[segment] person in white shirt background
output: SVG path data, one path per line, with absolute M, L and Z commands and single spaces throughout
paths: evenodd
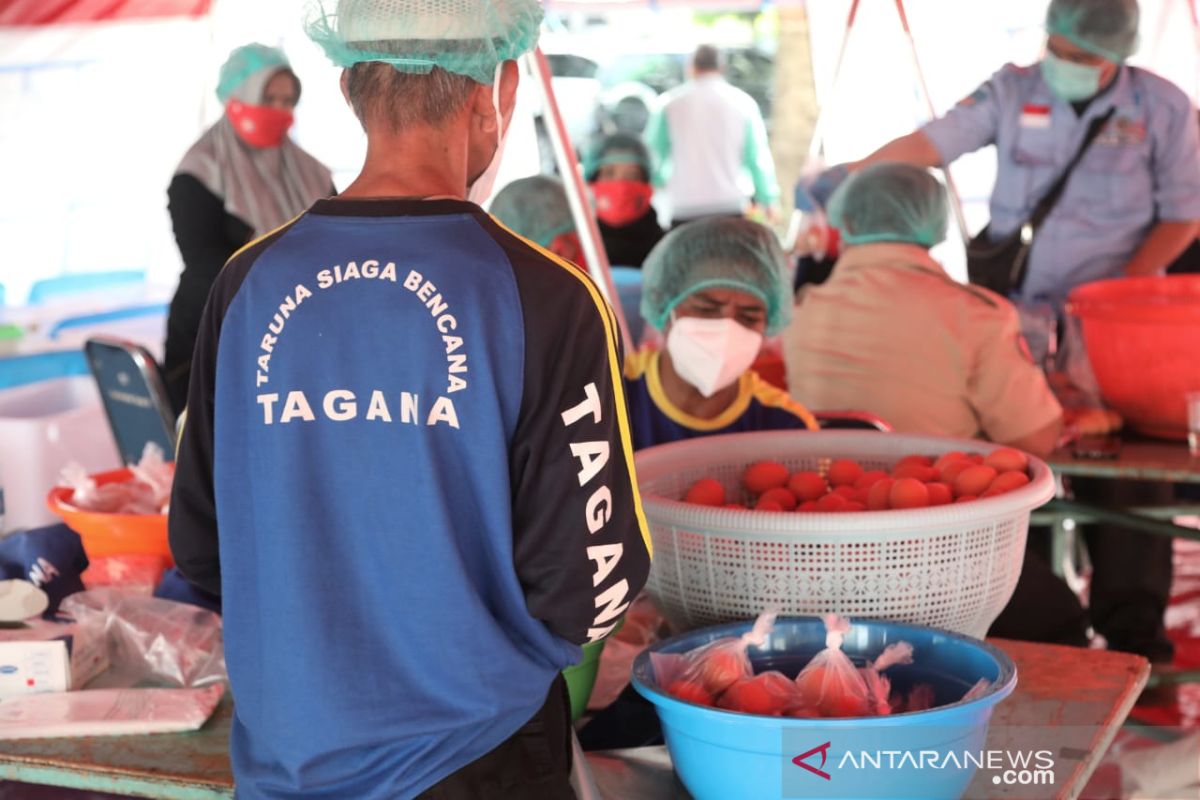
M 707 216 L 741 216 L 752 202 L 764 209 L 769 219 L 776 216 L 779 190 L 761 110 L 751 96 L 724 80 L 721 53 L 712 45 L 701 45 L 692 58 L 692 79 L 664 95 L 650 120 L 644 135 L 655 161 L 654 183 L 664 188 L 673 226 Z

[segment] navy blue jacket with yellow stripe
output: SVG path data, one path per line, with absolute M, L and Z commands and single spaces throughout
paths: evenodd
M 171 505 L 170 542 L 179 568 L 199 587 L 222 594 L 228 667 L 236 709 L 231 745 L 239 797 L 397 798 L 413 796 L 506 740 L 540 708 L 556 673 L 579 659 L 581 644 L 610 632 L 647 577 L 650 545 L 636 491 L 617 330 L 610 310 L 584 273 L 503 229 L 475 205 L 455 200 L 320 200 L 304 215 L 234 255 L 215 283 L 199 332 Z

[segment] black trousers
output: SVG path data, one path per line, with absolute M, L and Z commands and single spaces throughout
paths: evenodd
M 511 737 L 483 756 L 452 774 L 418 796 L 417 800 L 575 800 L 576 796 L 570 785 L 572 757 L 570 707 L 565 680 L 559 674 L 551 686 L 545 704 L 530 720 Z
M 1166 634 L 1164 620 L 1172 577 L 1172 539 L 1133 532 L 1114 525 L 1089 525 L 1082 528 L 1093 569 L 1086 612 L 1064 582 L 1052 573 L 1049 564 L 1050 538 L 1048 529 L 1031 529 L 1024 568 L 1014 596 L 990 630 L 991 636 L 1085 646 L 1087 622 L 1106 639 L 1111 649 L 1142 655 L 1159 664 L 1170 661 L 1174 649 Z M 1072 478 L 1070 484 L 1075 498 L 1082 502 L 1115 508 L 1170 503 L 1174 492 L 1169 484 Z

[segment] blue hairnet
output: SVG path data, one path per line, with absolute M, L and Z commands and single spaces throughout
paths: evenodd
M 721 287 L 747 292 L 761 299 L 767 307 L 767 335 L 781 331 L 790 320 L 792 309 L 791 275 L 785 258 L 775 234 L 764 226 L 746 219 L 734 217 L 700 219 L 670 231 L 651 251 L 643 265 L 642 316 L 659 331 L 665 327 L 673 310 L 687 297 L 706 288 Z
M 828 214 L 829 223 L 839 231 L 847 246 L 877 242 L 903 242 L 932 247 L 945 239 L 947 230 L 948 201 L 945 189 L 926 169 L 901 162 L 884 162 L 868 166 L 850 176 L 834 194 L 829 203 Z
M 557 178 L 540 175 L 512 181 L 500 191 L 493 200 L 489 210 L 491 214 L 513 231 L 547 249 L 557 236 L 576 230 L 563 183 Z
M 1061 35 L 1080 48 L 1115 63 L 1122 63 L 1136 51 L 1138 43 L 1139 9 L 1137 0 L 1051 0 L 1046 16 L 1046 31 L 1051 34 Z
M 220 70 L 217 88 L 218 99 L 222 104 L 226 103 L 249 78 L 262 70 L 274 67 L 286 69 L 290 68 L 289 62 L 282 50 L 257 43 L 253 43 L 239 47 L 232 51 Z M 257 103 L 259 98 L 251 98 L 250 102 Z
M 384 62 L 405 73 L 427 74 L 436 66 L 452 73 L 468 76 L 481 84 L 492 85 L 498 64 L 519 57 L 536 46 L 543 12 L 537 0 L 345 0 L 336 0 L 336 11 L 327 10 L 335 0 L 310 0 L 306 29 L 310 38 L 320 46 L 335 65 L 345 68 L 363 62 Z
M 652 173 L 650 152 L 640 137 L 626 133 L 616 133 L 596 139 L 585 155 L 583 163 L 583 172 L 586 180 L 592 181 L 601 167 L 613 164 L 634 164 L 642 168 L 648 182 Z

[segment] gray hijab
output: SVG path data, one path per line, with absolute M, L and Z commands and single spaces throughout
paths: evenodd
M 287 137 L 279 147 L 260 148 L 249 145 L 238 136 L 226 114 L 204 133 L 183 158 L 175 173 L 194 176 L 212 193 L 223 200 L 225 211 L 250 225 L 256 237 L 266 234 L 302 213 L 316 200 L 330 195 L 333 185 L 331 171 Z M 261 104 L 266 85 L 279 71 L 290 72 L 289 67 L 276 64 L 254 71 L 229 92 L 228 96 L 253 105 Z

